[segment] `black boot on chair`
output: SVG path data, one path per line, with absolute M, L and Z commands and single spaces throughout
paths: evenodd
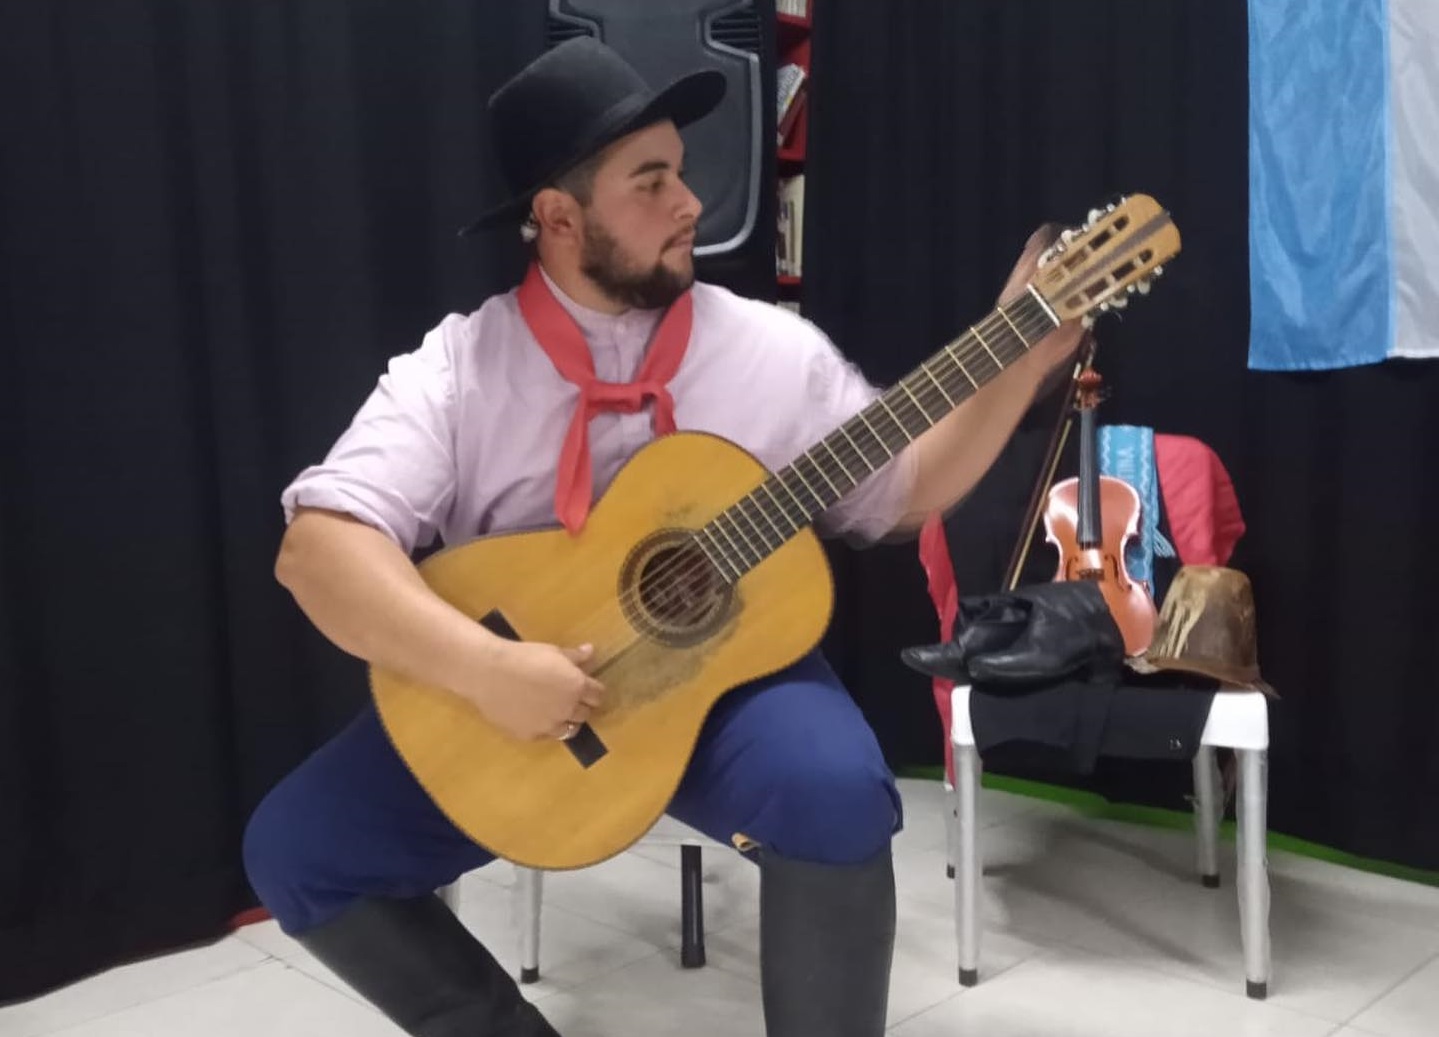
M 403 900 L 361 899 L 331 921 L 297 935 L 296 940 L 411 1037 L 560 1037 L 540 1013 L 523 998 L 515 981 L 435 895 Z
M 767 1037 L 882 1037 L 885 1031 L 896 924 L 895 884 L 891 851 L 887 848 L 872 860 L 858 865 L 821 865 L 788 860 L 765 850 L 761 856 L 761 968 Z

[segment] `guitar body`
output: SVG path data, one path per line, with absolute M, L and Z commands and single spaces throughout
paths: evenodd
M 665 811 L 686 769 L 704 720 L 717 700 L 734 687 L 783 669 L 815 648 L 830 620 L 834 589 L 825 553 L 813 532 L 802 529 L 732 585 L 712 580 L 683 603 L 646 590 L 677 574 L 698 573 L 697 557 L 676 547 L 681 533 L 698 529 L 768 478 L 770 473 L 748 453 L 717 436 L 678 432 L 655 441 L 631 458 L 593 509 L 582 532 L 573 538 L 562 529 L 489 536 L 437 553 L 420 564 L 421 575 L 438 595 L 476 621 L 500 622 L 521 639 L 570 646 L 594 644 L 593 675 L 606 686 L 605 704 L 591 715 L 585 739 L 521 741 L 504 734 L 459 696 L 375 667 L 371 671 L 372 690 L 383 725 L 401 757 L 442 812 L 469 837 L 500 857 L 529 868 L 566 869 L 591 865 L 617 854 L 641 837 Z

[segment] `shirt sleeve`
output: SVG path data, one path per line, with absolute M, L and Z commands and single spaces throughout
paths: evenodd
M 281 494 L 286 524 L 293 520 L 297 507 L 308 506 L 344 512 L 390 536 L 407 554 L 432 542 L 454 500 L 456 484 L 455 434 L 457 398 L 452 336 L 458 332 L 460 317 L 450 317 L 426 335 L 418 350 L 392 358 L 377 385 L 321 463 L 304 469 Z
M 830 434 L 880 396 L 883 391 L 869 382 L 854 364 L 844 357 L 829 338 L 810 322 L 801 321 L 806 337 L 806 399 L 802 424 L 807 447 Z M 888 535 L 905 514 L 915 479 L 915 461 L 912 450 L 902 451 L 859 484 L 817 519 L 816 526 L 822 534 L 873 543 Z

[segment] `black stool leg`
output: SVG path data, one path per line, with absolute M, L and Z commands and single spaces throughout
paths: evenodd
M 703 915 L 701 849 L 699 845 L 686 844 L 681 847 L 682 905 L 682 942 L 681 963 L 684 968 L 698 968 L 705 964 L 704 932 Z

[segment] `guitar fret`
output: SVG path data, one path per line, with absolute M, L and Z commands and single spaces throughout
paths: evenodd
M 807 516 L 807 511 L 805 505 L 798 498 L 788 484 L 782 473 L 777 478 L 778 483 L 799 509 L 801 516 Z
M 804 457 L 810 461 L 812 467 L 817 471 L 820 476 L 837 498 L 841 496 L 842 492 L 830 479 L 827 473 L 824 472 L 823 467 L 818 464 L 813 457 L 810 451 L 806 451 Z
M 700 544 L 702 550 L 710 562 L 721 575 L 730 580 L 720 565 L 720 561 L 725 561 L 732 573 L 734 579 L 738 579 L 741 573 L 727 557 L 707 525 L 698 531 L 708 538 L 719 554 L 718 558 L 711 554 L 709 550 L 705 548 L 702 541 L 696 539 L 696 543 Z
M 841 424 L 839 431 L 849 443 L 854 450 L 856 455 L 865 466 L 871 474 L 876 470 L 875 466 L 871 464 L 867 457 L 849 433 L 845 426 Z
M 908 443 L 914 441 L 898 418 L 882 397 L 877 401 L 888 414 L 905 438 Z
M 954 354 L 954 345 L 952 344 L 945 349 L 945 354 L 955 366 L 960 373 L 968 380 L 976 391 L 979 389 L 979 383 L 971 376 L 967 370 Z
M 723 512 L 712 524 L 730 545 L 734 548 L 735 554 L 741 561 L 746 563 L 746 568 L 748 567 L 746 558 L 741 548 L 725 530 L 720 520 L 726 517 Z M 736 529 L 736 533 L 740 532 Z
M 971 326 L 970 331 L 979 342 L 982 347 L 989 355 L 997 367 L 1002 368 L 1002 364 L 983 336 L 979 331 L 977 327 Z
M 921 364 L 920 368 L 932 384 L 937 388 L 951 408 L 956 406 L 956 402 L 945 389 L 943 385 L 930 371 L 927 363 Z
M 851 487 L 857 484 L 858 481 L 845 465 L 843 461 L 831 446 L 830 448 L 827 440 L 821 442 L 821 444 L 834 460 L 850 483 Z
M 778 538 L 776 548 L 784 543 L 786 539 L 786 534 L 782 532 L 770 517 L 767 510 L 754 497 L 753 491 L 744 499 L 753 501 L 755 508 L 774 532 Z M 764 490 L 763 483 L 758 489 Z
M 732 527 L 736 529 L 745 542 L 756 553 L 756 564 L 765 557 L 767 551 L 756 548 L 750 537 L 751 532 L 764 545 L 765 540 L 748 516 L 743 512 L 742 501 L 726 510 L 726 514 Z
M 805 478 L 803 474 L 798 468 L 797 463 L 790 466 L 789 470 L 793 472 L 804 486 L 810 493 L 814 499 L 817 505 L 822 505 L 822 499 Z
M 932 424 L 934 420 L 925 410 L 923 406 L 915 395 L 906 384 L 904 380 L 900 380 L 899 386 L 914 404 L 926 421 Z
M 1028 350 L 1030 344 L 1029 340 L 1022 334 L 1002 306 L 997 310 L 1001 316 Z
M 788 513 L 786 509 L 768 488 L 767 484 L 762 484 L 760 488 L 769 498 L 771 502 L 791 527 L 791 534 L 797 531 L 799 526 Z

